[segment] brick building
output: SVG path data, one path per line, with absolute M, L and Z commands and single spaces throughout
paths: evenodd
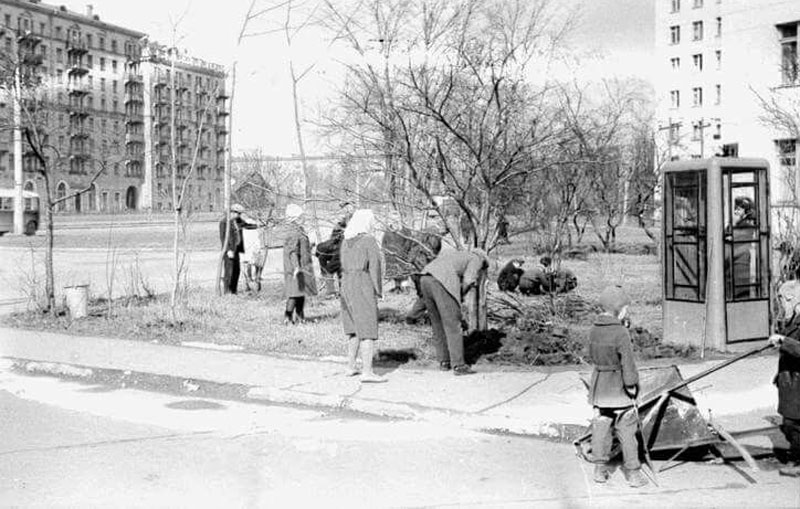
M 157 210 L 171 208 L 171 170 L 173 161 L 181 181 L 190 176 L 186 186 L 187 198 L 184 207 L 194 210 L 218 210 L 222 202 L 222 169 L 226 142 L 225 73 L 223 68 L 149 42 L 144 33 L 102 21 L 89 5 L 83 14 L 35 0 L 0 0 L 0 48 L 8 55 L 15 55 L 20 68 L 36 76 L 47 96 L 46 142 L 52 149 L 46 155 L 56 173 L 52 183 L 58 197 L 85 187 L 96 173 L 103 170 L 90 191 L 59 205 L 60 212 L 97 212 L 148 209 Z M 0 187 L 12 187 L 14 180 L 14 149 L 8 122 L 0 132 Z M 24 189 L 43 192 L 42 179 L 33 172 L 37 163 L 28 146 L 23 146 Z M 9 118 L 10 104 L 4 104 L 4 118 Z M 175 142 L 171 144 L 174 119 Z M 189 172 L 193 159 L 195 171 Z M 175 159 L 170 149 L 175 146 Z

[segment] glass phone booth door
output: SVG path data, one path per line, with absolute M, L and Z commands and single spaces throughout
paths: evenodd
M 727 168 L 722 166 L 722 178 L 724 271 L 727 336 L 728 343 L 761 338 L 769 328 L 769 280 L 770 276 L 769 243 L 769 210 L 767 168 L 747 168 L 735 167 Z

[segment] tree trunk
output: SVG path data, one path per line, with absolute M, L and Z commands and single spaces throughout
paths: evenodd
M 49 186 L 47 180 L 45 180 L 46 191 L 48 194 L 48 204 L 46 210 L 47 232 L 45 257 L 46 285 L 45 290 L 47 302 L 47 311 L 54 314 L 56 313 L 55 296 L 55 287 L 53 261 L 54 238 L 53 211 L 53 207 L 49 195 Z

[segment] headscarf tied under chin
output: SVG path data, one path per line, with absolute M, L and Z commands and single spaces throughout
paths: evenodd
M 368 209 L 359 209 L 354 212 L 347 225 L 344 232 L 344 238 L 347 239 L 353 238 L 361 234 L 374 234 L 375 224 L 375 217 L 373 212 Z
M 302 208 L 298 205 L 294 204 L 288 204 L 285 211 L 285 220 L 291 222 L 298 222 L 302 217 L 304 212 Z

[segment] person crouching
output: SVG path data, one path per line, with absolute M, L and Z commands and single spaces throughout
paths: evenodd
M 595 483 L 606 483 L 611 473 L 609 464 L 613 438 L 615 433 L 621 445 L 624 471 L 628 484 L 632 487 L 643 487 L 647 482 L 641 471 L 636 434 L 637 428 L 637 417 L 633 404 L 638 392 L 639 377 L 633 356 L 633 348 L 628 330 L 622 323 L 627 317 L 630 300 L 620 287 L 612 286 L 607 288 L 599 295 L 598 302 L 602 310 L 589 333 L 589 356 L 594 367 L 589 388 L 589 402 L 594 408 L 594 417 L 592 423 L 592 455 L 595 463 L 594 478 Z

